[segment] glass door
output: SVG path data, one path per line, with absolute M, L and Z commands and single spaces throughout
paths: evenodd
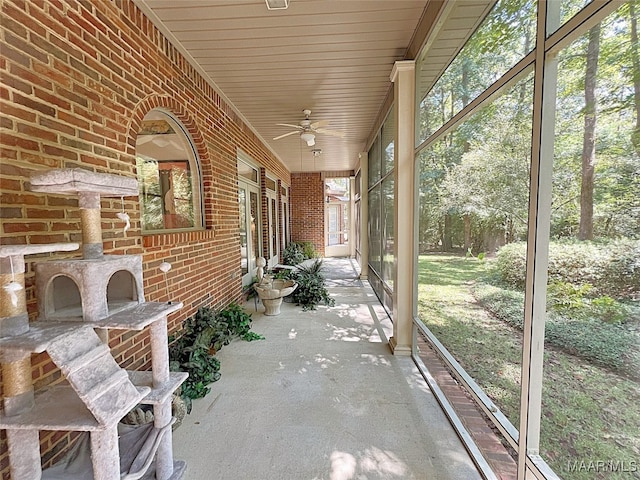
M 241 264 L 243 279 L 243 285 L 251 283 L 256 271 L 256 259 L 259 255 L 259 222 L 256 221 L 259 217 L 259 192 L 257 188 L 252 186 L 239 184 L 240 233 Z
M 350 255 L 349 235 L 350 213 L 350 192 L 349 177 L 343 178 L 333 178 L 325 180 L 325 256 L 330 257 L 341 257 Z
M 268 215 L 268 265 L 271 267 L 277 265 L 279 261 L 279 228 L 277 198 L 275 192 L 268 191 L 267 195 Z
M 289 226 L 289 209 L 288 202 L 284 201 L 282 205 L 282 232 L 283 238 L 282 244 L 285 248 L 290 241 Z

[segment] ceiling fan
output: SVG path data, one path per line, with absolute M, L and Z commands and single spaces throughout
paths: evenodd
M 278 140 L 285 137 L 296 134 L 300 134 L 300 139 L 306 142 L 310 147 L 315 145 L 315 138 L 316 134 L 325 134 L 342 138 L 344 137 L 344 133 L 323 128 L 331 122 L 327 120 L 323 120 L 314 122 L 310 121 L 311 110 L 307 109 L 303 110 L 305 117 L 305 119 L 301 121 L 299 125 L 287 124 L 278 124 L 276 125 L 294 128 L 295 130 L 273 138 L 273 140 Z

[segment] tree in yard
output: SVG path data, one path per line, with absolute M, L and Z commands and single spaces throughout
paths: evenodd
M 594 177 L 596 158 L 596 141 L 595 137 L 596 127 L 596 84 L 599 52 L 600 46 L 600 23 L 590 29 L 586 60 L 585 89 L 584 128 L 583 137 L 582 166 L 580 201 L 580 215 L 579 240 L 593 240 L 593 203 Z
M 640 156 L 640 56 L 638 52 L 638 39 L 637 22 L 636 9 L 638 0 L 631 0 L 629 4 L 630 30 L 630 37 L 631 41 L 630 48 L 630 53 L 632 64 L 632 80 L 634 89 L 635 125 L 632 135 L 632 142 L 635 148 L 637 156 Z

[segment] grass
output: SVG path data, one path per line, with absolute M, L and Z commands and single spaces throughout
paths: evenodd
M 603 467 L 599 473 L 589 468 L 576 469 L 572 467 L 599 461 L 629 468 L 633 465 L 640 470 L 640 440 L 637 433 L 640 429 L 640 387 L 637 381 L 555 347 L 545 346 L 541 431 L 541 455 L 562 478 L 571 480 L 594 479 L 633 479 L 633 472 L 614 472 Z M 518 428 L 522 335 L 518 328 L 496 317 L 477 302 L 473 292 L 477 281 L 485 275 L 486 262 L 459 256 L 434 254 L 421 256 L 419 260 L 419 316 L 466 370 L 496 403 L 511 422 Z M 502 308 L 515 316 L 523 315 L 522 306 L 514 297 L 502 295 Z

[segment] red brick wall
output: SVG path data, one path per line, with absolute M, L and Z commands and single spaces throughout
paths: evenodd
M 324 257 L 324 182 L 321 173 L 293 173 L 291 177 L 291 196 L 290 200 L 291 216 L 291 227 L 292 241 L 310 241 L 315 245 L 316 251 Z
M 43 243 L 81 241 L 77 198 L 29 192 L 29 172 L 42 169 L 79 167 L 135 178 L 135 140 L 144 115 L 157 106 L 169 111 L 184 124 L 194 140 L 201 164 L 204 202 L 204 231 L 142 235 L 140 223 L 140 206 L 137 198 L 127 198 L 124 205 L 131 218 L 131 229 L 124 234 L 116 214 L 120 209 L 120 199 L 102 199 L 102 225 L 105 254 L 143 254 L 145 300 L 166 301 L 165 279 L 156 267 L 165 260 L 174 266 L 168 275 L 173 299 L 184 302 L 184 307 L 169 319 L 170 332 L 180 328 L 183 321 L 203 305 L 223 305 L 240 297 L 241 291 L 236 156 L 238 147 L 282 181 L 290 184 L 290 174 L 211 87 L 146 18 L 130 0 L 100 1 L 72 0 L 2 0 L 0 24 L 0 127 L 0 231 L 3 244 Z M 111 331 L 110 344 L 119 363 L 132 369 L 146 369 L 151 365 L 147 333 Z M 63 454 L 71 436 L 63 432 L 42 432 L 41 437 L 43 460 L 46 464 Z M 45 354 L 34 356 L 32 373 L 37 388 L 59 380 L 61 375 Z M 28 313 L 32 319 L 38 315 L 34 287 L 33 261 L 47 259 L 49 255 L 27 256 L 26 287 Z M 0 431 L 0 471 L 4 480 L 9 477 L 5 435 Z

